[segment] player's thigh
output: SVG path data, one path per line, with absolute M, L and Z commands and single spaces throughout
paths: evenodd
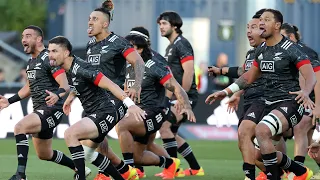
M 65 138 L 71 137 L 69 136 L 75 137 L 80 140 L 90 139 L 97 138 L 99 135 L 98 129 L 94 121 L 91 119 L 87 117 L 82 118 L 82 119 L 71 126 L 65 131 Z
M 32 113 L 26 116 L 15 125 L 14 130 L 15 134 L 23 133 L 26 134 L 30 134 L 37 133 L 41 131 L 41 121 L 40 117 L 36 114 L 34 113 Z

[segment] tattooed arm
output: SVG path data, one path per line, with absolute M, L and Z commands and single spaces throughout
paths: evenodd
M 131 99 L 135 100 L 136 97 L 138 100 L 138 102 L 140 102 L 140 98 L 141 86 L 142 81 L 145 70 L 145 64 L 143 60 L 139 54 L 135 51 L 132 52 L 126 56 L 126 60 L 131 64 L 134 66 L 135 76 L 135 82 L 133 86 L 128 90 L 128 94 Z M 131 90 L 132 89 L 136 92 L 132 92 Z
M 245 73 L 245 71 L 243 67 L 244 66 L 239 66 L 237 72 L 237 73 L 239 77 Z
M 182 104 L 184 108 L 191 109 L 191 105 L 190 104 L 189 99 L 186 92 L 185 91 L 176 80 L 174 77 L 171 77 L 170 79 L 166 81 L 163 85 L 167 90 L 173 92 L 175 95 L 178 101 Z

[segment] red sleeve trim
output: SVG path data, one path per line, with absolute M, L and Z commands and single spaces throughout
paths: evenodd
M 54 73 L 53 74 L 54 79 L 55 78 L 59 75 L 65 72 L 65 70 L 63 69 L 59 69 L 59 70 Z
M 170 73 L 168 74 L 161 79 L 160 82 L 162 85 L 168 80 L 172 77 L 172 74 Z
M 182 59 L 181 60 L 181 64 L 182 64 L 190 60 L 194 60 L 194 56 L 187 56 Z
M 316 72 L 320 70 L 320 66 L 315 67 L 313 68 L 314 72 Z
M 126 50 L 125 51 L 123 54 L 123 55 L 125 58 L 132 52 L 136 50 L 134 48 L 130 48 Z
M 311 60 L 305 59 L 307 60 L 303 60 L 297 63 L 296 65 L 297 69 L 301 69 L 299 68 L 302 67 L 302 66 L 307 64 L 311 64 L 310 61 Z
M 253 61 L 253 65 L 260 69 L 259 67 L 259 63 L 255 60 Z
M 99 71 L 98 76 L 97 74 L 95 81 L 94 79 L 94 83 L 97 87 L 100 81 L 104 75 L 100 72 Z

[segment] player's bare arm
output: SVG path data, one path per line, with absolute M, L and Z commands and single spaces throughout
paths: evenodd
M 248 71 L 241 76 L 232 84 L 223 90 L 221 91 L 216 92 L 212 94 L 207 97 L 206 102 L 208 104 L 212 104 L 214 101 L 225 98 L 228 95 L 239 91 L 239 90 L 247 88 L 250 84 L 252 84 L 255 80 L 259 78 L 261 74 L 261 72 L 258 67 L 254 66 L 252 66 Z
M 305 64 L 298 69 L 305 80 L 305 84 L 300 88 L 302 88 L 301 91 L 293 92 L 288 92 L 291 94 L 295 94 L 298 96 L 294 99 L 299 103 L 301 103 L 303 104 L 305 108 L 312 109 L 314 109 L 314 105 L 312 101 L 310 100 L 309 95 L 313 90 L 316 83 L 316 77 L 312 67 L 311 64 Z
M 68 96 L 66 100 L 63 105 L 63 109 L 64 113 L 68 116 L 70 114 L 71 110 L 71 105 L 73 101 L 76 96 L 76 92 L 72 90 L 71 91 Z
M 129 63 L 133 65 L 135 73 L 135 82 L 133 86 L 129 89 L 128 90 L 128 94 L 130 98 L 135 100 L 136 97 L 138 100 L 138 102 L 140 102 L 140 98 L 141 86 L 142 81 L 145 70 L 145 64 L 143 60 L 139 54 L 135 51 L 132 51 L 126 58 L 126 59 Z M 136 92 L 132 92 L 131 90 L 132 89 Z
M 188 120 L 192 122 L 196 122 L 195 116 L 194 115 L 192 111 L 192 108 L 190 104 L 189 99 L 186 92 L 185 91 L 176 80 L 172 77 L 170 79 L 166 81 L 163 85 L 166 89 L 174 93 L 178 101 L 182 104 L 184 109 L 181 110 L 180 114 L 186 113 L 188 117 Z
M 26 83 L 18 92 L 18 93 L 8 99 L 3 96 L 0 95 L 0 110 L 1 110 L 7 107 L 11 104 L 15 102 L 19 101 L 29 96 L 30 96 L 29 80 L 28 79 Z
M 194 71 L 194 62 L 193 60 L 189 60 L 189 61 L 183 63 L 182 66 L 182 67 L 184 71 L 182 81 L 182 85 L 183 89 L 187 92 L 190 90 L 193 80 L 195 72 Z
M 55 77 L 56 82 L 59 84 L 59 87 L 57 91 L 55 92 L 51 92 L 47 90 L 46 93 L 49 95 L 45 98 L 47 105 L 52 106 L 61 98 L 67 94 L 69 92 L 70 88 L 68 84 L 68 81 L 65 73 L 64 72 Z
M 125 103 L 128 108 L 128 113 L 132 113 L 135 116 L 136 120 L 143 121 L 144 118 L 145 120 L 145 112 L 137 106 L 135 104 L 120 87 L 105 76 L 103 75 L 99 82 L 98 86 L 101 88 L 108 90 L 116 97 Z
M 26 83 L 18 92 L 19 97 L 22 99 L 26 98 L 30 96 L 30 91 L 29 80 L 27 80 Z
M 220 68 L 213 66 L 209 66 L 208 69 L 209 76 L 223 75 L 226 76 L 233 78 L 237 78 L 241 76 L 241 75 L 246 72 L 245 71 L 243 67 L 242 66 L 236 67 L 224 67 Z

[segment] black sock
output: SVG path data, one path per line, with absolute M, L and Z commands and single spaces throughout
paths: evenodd
M 121 153 L 123 154 L 124 162 L 124 163 L 133 167 L 134 164 L 133 153 Z
M 139 165 L 135 165 L 135 168 L 139 169 L 141 172 L 144 172 L 144 167 Z
M 285 173 L 284 172 L 280 166 L 278 166 L 278 177 L 279 175 L 278 179 L 281 180 L 281 176 Z
M 304 166 L 305 157 L 303 156 L 295 156 L 294 159 L 294 161 L 302 166 Z
M 318 163 L 316 162 L 319 168 L 320 170 L 320 163 Z
M 19 173 L 21 177 L 25 179 L 26 177 L 25 173 L 27 162 L 29 147 L 27 136 L 24 134 L 19 134 L 15 136 L 16 142 L 17 153 L 18 159 L 18 165 L 17 172 Z
M 105 172 L 106 172 L 112 176 L 113 178 L 114 179 L 119 180 L 117 179 L 121 180 L 125 180 L 123 178 L 117 170 L 112 164 L 108 158 L 99 153 L 96 159 L 91 163 L 94 165 Z
M 53 150 L 53 155 L 51 159 L 47 161 L 51 161 L 61 165 L 66 166 L 73 170 L 75 170 L 75 166 L 72 160 L 63 153 L 61 151 L 57 150 Z
M 197 161 L 193 153 L 191 148 L 187 142 L 186 141 L 183 145 L 178 148 L 178 152 L 186 159 L 191 169 L 195 170 L 199 170 L 200 168 L 200 166 Z
M 172 166 L 173 160 L 171 158 L 167 158 L 163 156 L 159 156 L 160 162 L 158 166 L 164 168 L 168 168 L 171 164 Z
M 100 169 L 98 171 L 99 174 L 104 174 L 105 176 L 109 177 L 109 174 L 106 172 Z
M 169 138 L 167 139 L 163 139 L 163 146 L 166 150 L 167 152 L 170 156 L 171 157 L 177 158 L 177 143 L 175 139 L 176 138 Z
M 121 161 L 121 163 L 115 168 L 120 172 L 118 173 L 123 174 L 129 170 L 129 166 L 128 165 L 123 162 L 125 161 Z
M 79 180 L 85 180 L 85 156 L 84 151 L 82 145 L 78 145 L 80 146 L 73 147 L 69 147 L 69 151 L 70 151 L 73 161 L 77 170 L 77 175 Z
M 278 178 L 278 174 L 277 157 L 277 153 L 275 152 L 268 154 L 262 154 L 262 156 L 263 162 L 266 168 L 266 174 L 268 179 L 272 180 L 276 180 Z
M 302 166 L 294 161 L 293 161 L 288 157 L 284 154 L 283 153 L 282 159 L 279 165 L 281 167 L 285 170 L 287 170 L 294 173 L 296 176 L 300 176 L 302 175 L 306 172 L 306 168 Z
M 243 164 L 243 170 L 245 174 L 245 176 L 251 180 L 255 180 L 255 166 L 254 164 L 244 163 Z

